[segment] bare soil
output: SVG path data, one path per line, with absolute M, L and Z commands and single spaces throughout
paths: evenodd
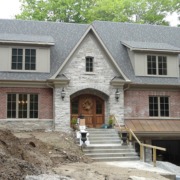
M 28 132 L 12 133 L 11 131 L 4 129 L 0 129 L 0 180 L 20 180 L 24 179 L 28 175 L 52 174 L 56 174 L 79 180 L 126 180 L 131 178 L 129 177 L 135 175 L 141 177 L 146 177 L 152 179 L 163 180 L 167 179 L 158 174 L 151 172 L 142 171 L 133 169 L 123 168 L 105 165 L 104 163 L 97 163 L 93 162 L 90 158 L 84 155 L 80 148 L 75 142 L 73 133 L 71 134 L 67 134 L 63 132 L 42 132 L 44 131 Z

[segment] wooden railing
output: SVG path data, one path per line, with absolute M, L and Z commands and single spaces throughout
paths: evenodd
M 156 166 L 157 154 L 157 150 L 166 151 L 166 148 L 164 148 L 160 147 L 147 144 L 142 143 L 131 129 L 129 129 L 125 126 L 121 126 L 114 115 L 110 118 L 113 118 L 114 122 L 114 125 L 115 123 L 118 127 L 120 132 L 120 134 L 122 138 L 122 133 L 125 132 L 129 133 L 129 142 L 132 142 L 132 138 L 133 136 L 135 140 L 136 140 L 140 147 L 140 160 L 144 160 L 145 159 L 144 154 L 144 149 L 147 148 L 151 148 L 153 151 L 153 164 L 155 168 Z

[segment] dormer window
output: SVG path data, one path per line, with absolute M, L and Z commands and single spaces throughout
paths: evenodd
M 147 58 L 147 69 L 148 75 L 167 75 L 167 58 L 166 56 L 162 56 L 148 55 Z
M 95 58 L 91 57 L 86 57 L 86 72 L 93 72 L 93 59 Z
M 36 49 L 30 49 L 16 48 L 12 48 L 12 58 L 11 69 L 14 70 L 36 70 Z

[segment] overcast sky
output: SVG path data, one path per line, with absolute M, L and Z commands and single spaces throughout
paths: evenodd
M 0 0 L 0 19 L 15 19 L 15 15 L 20 13 L 20 4 L 19 0 Z M 173 15 L 168 17 L 169 18 L 167 18 L 169 22 L 170 20 L 171 26 L 177 26 L 178 20 L 176 14 L 175 16 L 175 12 Z

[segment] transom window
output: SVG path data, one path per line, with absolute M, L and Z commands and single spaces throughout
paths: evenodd
M 148 55 L 147 58 L 147 71 L 149 75 L 167 75 L 167 58 L 166 56 L 162 56 Z
M 8 94 L 7 97 L 7 118 L 38 118 L 38 95 L 36 94 Z
M 86 57 L 86 72 L 93 72 L 93 59 L 95 58 L 91 57 Z
M 149 99 L 149 116 L 169 116 L 169 97 L 163 96 L 150 96 Z
M 14 70 L 35 70 L 36 68 L 36 49 L 27 49 L 17 48 L 13 48 L 12 51 L 12 61 L 11 68 Z

